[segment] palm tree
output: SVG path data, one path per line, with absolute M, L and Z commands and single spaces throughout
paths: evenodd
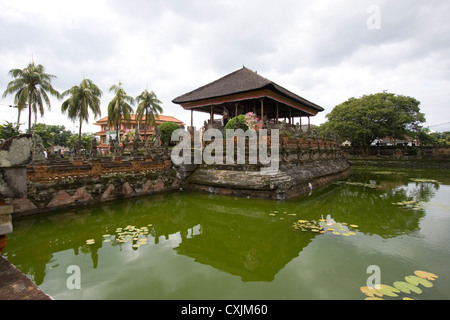
M 74 121 L 78 119 L 80 120 L 79 129 L 79 141 L 81 146 L 81 140 L 82 124 L 84 120 L 88 124 L 89 116 L 89 109 L 94 113 L 94 117 L 101 116 L 100 103 L 100 98 L 102 95 L 102 91 L 96 86 L 92 80 L 88 79 L 83 79 L 79 86 L 74 86 L 70 89 L 62 93 L 62 97 L 71 96 L 62 103 L 61 110 L 63 113 L 68 112 L 68 118 Z
M 147 126 L 154 126 L 156 122 L 155 118 L 164 111 L 161 106 L 162 102 L 157 99 L 156 95 L 153 91 L 149 92 L 147 89 L 141 93 L 136 99 L 138 105 L 136 111 L 136 116 L 137 122 L 139 125 L 145 113 L 144 130 L 144 139 L 146 139 L 146 130 Z
M 131 114 L 133 114 L 133 109 L 130 105 L 134 105 L 134 99 L 130 96 L 128 96 L 122 87 L 122 83 L 120 81 L 118 85 L 112 85 L 109 91 L 115 93 L 115 95 L 108 105 L 108 120 L 107 125 L 116 127 L 116 138 L 119 143 L 119 127 L 121 124 L 123 118 L 128 124 L 131 119 Z
M 13 69 L 9 71 L 9 75 L 15 79 L 9 82 L 3 96 L 4 99 L 8 94 L 15 94 L 14 102 L 18 107 L 19 112 L 28 106 L 29 112 L 29 123 L 28 132 L 31 133 L 31 121 L 32 111 L 36 114 L 39 108 L 40 115 L 43 116 L 44 112 L 44 103 L 50 111 L 51 107 L 51 103 L 48 94 L 49 93 L 59 99 L 60 95 L 58 91 L 53 88 L 51 84 L 51 79 L 57 77 L 53 75 L 46 73 L 44 68 L 41 64 L 36 65 L 33 60 L 25 69 Z

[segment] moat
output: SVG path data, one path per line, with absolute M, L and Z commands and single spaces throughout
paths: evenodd
M 450 171 L 369 169 L 354 168 L 353 174 L 347 179 L 293 199 L 281 201 L 265 200 L 182 191 L 133 198 L 14 219 L 14 232 L 10 234 L 4 252 L 5 257 L 53 299 L 351 299 L 359 300 L 367 297 L 359 289 L 365 286 L 369 276 L 368 267 L 376 264 L 381 272 L 381 283 L 391 285 L 418 270 L 431 272 L 439 276 L 430 287 L 421 287 L 421 293 L 399 293 L 394 299 L 405 297 L 416 299 L 450 299 L 450 272 L 447 265 L 450 260 Z M 298 221 L 318 221 L 335 222 L 335 230 L 319 232 L 298 228 Z M 80 273 L 80 289 L 70 289 L 67 283 L 69 266 L 78 266 Z

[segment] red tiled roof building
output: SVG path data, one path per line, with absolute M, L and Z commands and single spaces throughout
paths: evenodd
M 94 134 L 100 138 L 100 142 L 97 148 L 104 149 L 109 149 L 109 139 L 116 139 L 116 130 L 114 127 L 110 127 L 107 123 L 108 121 L 108 117 L 104 117 L 93 124 L 100 126 L 100 130 Z M 123 121 L 119 129 L 119 140 L 122 141 L 124 134 L 128 131 L 135 130 L 138 124 L 135 115 L 131 115 L 130 123 Z M 154 135 L 154 127 L 147 126 L 146 130 L 144 130 L 145 116 L 144 116 L 140 123 L 138 131 L 141 139 L 145 141 Z M 156 126 L 157 126 L 164 122 L 172 122 L 184 126 L 184 123 L 175 117 L 163 115 L 157 115 L 156 118 Z M 144 138 L 144 131 L 146 131 L 146 134 Z

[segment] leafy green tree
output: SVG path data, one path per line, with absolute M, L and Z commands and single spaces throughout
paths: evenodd
M 5 120 L 6 123 L 2 125 L 0 125 L 0 139 L 9 139 L 20 134 L 20 133 L 17 127 L 14 126 L 13 123 L 6 121 Z
M 74 121 L 79 120 L 79 141 L 81 144 L 82 132 L 82 126 L 83 122 L 88 123 L 89 117 L 89 108 L 96 118 L 101 115 L 100 102 L 100 98 L 102 95 L 102 91 L 96 86 L 92 80 L 88 79 L 83 79 L 79 86 L 74 86 L 70 89 L 62 93 L 62 97 L 71 96 L 62 103 L 61 110 L 63 113 L 68 112 L 68 118 Z
M 172 134 L 175 130 L 180 128 L 180 125 L 177 124 L 172 122 L 162 122 L 158 127 L 160 131 L 161 139 L 161 140 L 163 144 L 168 143 L 170 143 Z
M 91 149 L 92 141 L 94 139 L 96 139 L 94 134 L 92 133 L 82 133 L 82 135 L 80 145 L 82 149 L 89 150 Z M 76 144 L 79 140 L 79 136 L 78 134 L 74 134 L 68 138 L 67 145 L 69 148 L 74 149 L 74 148 Z
M 42 139 L 43 145 L 46 149 L 55 145 L 54 141 L 54 137 L 55 133 L 51 131 L 47 125 L 40 123 L 39 123 L 32 126 L 32 130 L 35 134 L 39 135 Z
M 443 146 L 450 145 L 450 131 L 445 131 L 443 132 L 436 132 L 430 133 L 430 136 L 437 141 L 436 144 Z
M 149 92 L 146 88 L 136 99 L 137 103 L 138 103 L 136 111 L 136 117 L 138 124 L 140 124 L 145 114 L 144 129 L 144 137 L 146 137 L 146 130 L 147 126 L 154 126 L 156 122 L 156 117 L 164 111 L 161 106 L 162 102 L 157 99 L 156 95 L 153 91 Z
M 31 121 L 32 111 L 37 115 L 38 109 L 41 116 L 44 116 L 44 103 L 50 111 L 51 103 L 48 94 L 55 96 L 59 99 L 60 95 L 58 91 L 54 89 L 51 83 L 52 78 L 56 78 L 56 76 L 45 72 L 45 68 L 41 64 L 35 65 L 33 60 L 25 69 L 13 69 L 9 71 L 9 75 L 15 79 L 9 82 L 3 96 L 4 98 L 9 94 L 15 94 L 14 102 L 18 107 L 19 112 L 28 106 L 29 112 L 29 119 L 28 132 L 31 133 Z
M 131 119 L 131 114 L 133 114 L 133 108 L 130 106 L 134 104 L 134 100 L 131 96 L 127 95 L 125 91 L 122 87 L 122 83 L 120 81 L 118 85 L 112 85 L 109 91 L 115 93 L 115 95 L 108 105 L 108 125 L 116 127 L 116 138 L 119 142 L 119 127 L 124 119 L 128 124 Z
M 68 138 L 72 135 L 71 131 L 66 129 L 63 125 L 60 126 L 56 125 L 52 125 L 48 127 L 50 131 L 54 133 L 53 138 L 54 145 L 65 146 L 67 146 L 67 142 Z
M 58 145 L 61 146 L 67 146 L 67 142 L 68 138 L 73 134 L 62 125 L 49 125 L 40 123 L 32 126 L 32 131 L 42 137 L 43 143 L 45 148 Z
M 417 132 L 415 136 L 415 137 L 419 142 L 419 144 L 423 146 L 428 145 L 435 145 L 439 144 L 439 139 L 435 136 L 431 134 L 430 129 L 426 128 L 420 128 Z
M 403 139 L 405 135 L 414 136 L 414 132 L 419 129 L 419 124 L 425 122 L 425 116 L 420 112 L 419 103 L 415 98 L 384 92 L 370 95 L 365 95 L 359 99 L 351 98 L 344 102 L 338 105 L 326 116 L 328 120 L 324 126 L 326 130 L 336 133 L 341 139 L 350 141 L 355 146 L 360 147 L 365 154 L 368 154 L 370 146 L 376 139 L 387 137 L 387 136 L 398 139 Z

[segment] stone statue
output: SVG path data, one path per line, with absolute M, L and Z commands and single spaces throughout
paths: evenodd
M 120 149 L 118 141 L 115 139 L 111 139 L 110 142 L 110 147 L 111 153 L 115 156 L 119 156 L 120 154 Z
M 35 163 L 41 163 L 45 161 L 45 159 L 44 148 L 42 138 L 38 135 L 33 133 L 32 138 L 32 143 L 33 141 L 32 148 L 32 162 Z
M 135 157 L 138 155 L 139 146 L 141 139 L 140 141 L 140 136 L 138 132 L 138 128 L 136 126 L 135 130 L 135 134 L 133 142 L 132 156 Z
M 91 144 L 90 157 L 92 158 L 96 158 L 98 153 L 97 152 L 97 141 L 95 137 L 94 140 L 93 138 Z
M 158 126 L 156 126 L 155 129 L 155 134 L 153 146 L 156 147 L 161 147 L 161 138 L 160 131 Z
M 280 130 L 280 134 L 284 134 L 284 131 L 285 133 L 287 127 L 286 120 L 283 120 L 280 125 L 279 130 Z

